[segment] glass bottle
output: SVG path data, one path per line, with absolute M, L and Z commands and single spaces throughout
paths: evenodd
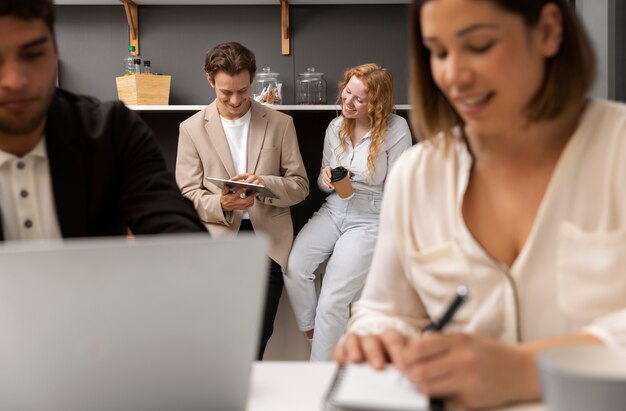
M 139 58 L 135 58 L 133 61 L 133 74 L 141 74 L 141 59 Z
M 151 61 L 149 60 L 144 60 L 143 64 L 143 68 L 142 73 L 145 74 L 152 74 L 151 71 Z
M 323 77 L 324 73 L 316 72 L 314 67 L 308 67 L 305 72 L 298 74 L 298 78 L 296 81 L 296 104 L 309 104 L 313 105 L 320 104 L 326 104 L 326 82 Z
M 264 67 L 261 72 L 257 72 L 252 86 L 252 97 L 255 101 L 267 104 L 282 104 L 282 83 L 280 83 L 278 79 L 280 73 L 272 72 L 270 67 Z

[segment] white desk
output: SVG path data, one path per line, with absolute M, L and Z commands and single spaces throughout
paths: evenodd
M 292 411 L 296 409 L 300 411 L 322 411 L 321 405 L 334 373 L 336 367 L 334 363 L 284 362 L 256 362 L 253 366 L 247 411 Z M 500 411 L 546 411 L 542 404 L 530 404 L 500 409 Z

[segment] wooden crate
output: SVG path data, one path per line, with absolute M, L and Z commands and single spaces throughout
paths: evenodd
M 168 105 L 169 101 L 169 96 L 171 76 L 167 75 L 137 74 L 132 75 L 116 77 L 116 81 L 118 93 L 118 98 L 127 105 Z

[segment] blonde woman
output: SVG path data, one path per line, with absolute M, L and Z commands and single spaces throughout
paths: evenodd
M 349 306 L 362 289 L 370 265 L 377 236 L 384 184 L 389 171 L 400 154 L 413 144 L 407 121 L 393 113 L 393 81 L 390 71 L 376 64 L 365 64 L 346 71 L 339 85 L 341 114 L 330 123 L 326 131 L 322 164 L 318 182 L 319 188 L 330 194 L 319 211 L 315 213 L 296 238 L 288 262 L 285 284 L 299 327 L 312 342 L 311 361 L 331 360 L 334 347 L 345 330 L 349 315 Z M 348 170 L 354 193 L 350 199 L 339 198 L 331 181 L 331 169 L 342 166 Z M 319 297 L 315 287 L 316 268 L 328 259 Z

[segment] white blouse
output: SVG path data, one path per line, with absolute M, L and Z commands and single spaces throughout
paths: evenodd
M 379 238 L 369 276 L 361 299 L 356 306 L 348 329 L 361 334 L 377 333 L 391 326 L 406 334 L 416 334 L 432 320 L 442 315 L 458 284 L 468 284 L 471 295 L 449 325 L 448 330 L 477 333 L 508 342 L 537 340 L 574 333 L 588 332 L 611 346 L 626 348 L 626 106 L 619 103 L 591 100 L 556 166 L 525 245 L 510 268 L 492 259 L 473 237 L 464 222 L 461 208 L 472 165 L 472 158 L 464 141 L 460 139 L 451 143 L 447 154 L 429 142 L 419 143 L 402 156 L 389 177 L 383 202 Z

